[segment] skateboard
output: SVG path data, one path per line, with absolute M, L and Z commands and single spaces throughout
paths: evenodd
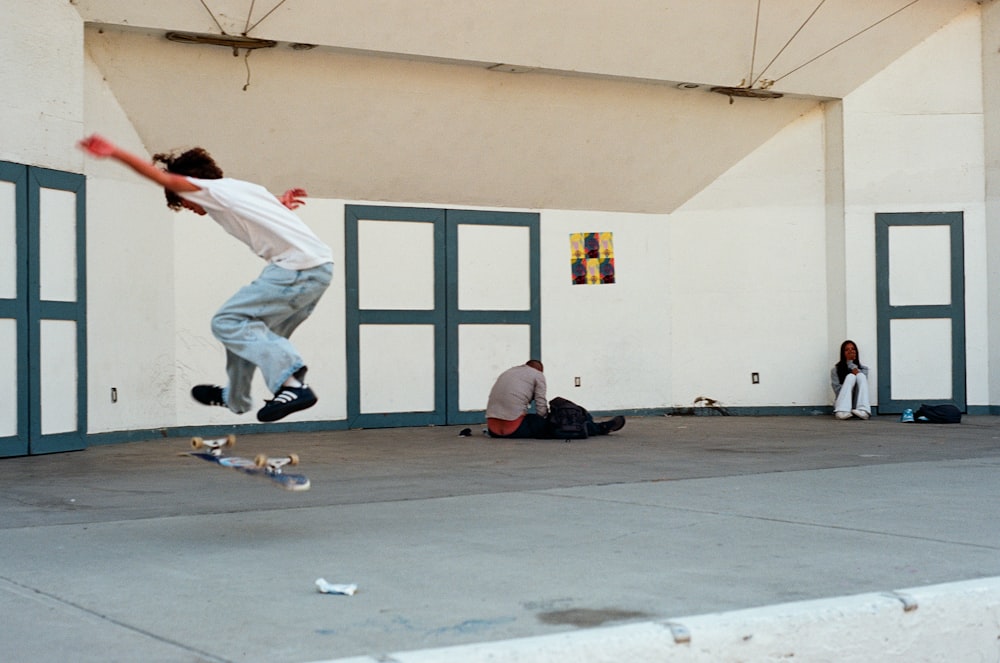
M 267 478 L 283 489 L 291 491 L 302 491 L 310 489 L 310 480 L 302 474 L 285 474 L 283 467 L 299 465 L 299 458 L 297 454 L 277 457 L 269 457 L 264 454 L 259 454 L 253 459 L 223 454 L 223 448 L 232 448 L 235 444 L 236 436 L 231 434 L 226 437 L 214 439 L 192 438 L 191 445 L 194 450 L 183 454 L 214 463 L 224 467 L 235 469 L 249 475 Z

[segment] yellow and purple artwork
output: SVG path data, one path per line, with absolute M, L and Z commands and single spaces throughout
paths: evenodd
M 613 240 L 613 232 L 592 232 L 590 233 L 574 233 L 570 235 L 571 255 L 571 272 L 573 284 L 615 284 L 615 274 Z

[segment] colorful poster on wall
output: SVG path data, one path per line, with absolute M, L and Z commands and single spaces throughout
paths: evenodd
M 615 284 L 615 272 L 613 242 L 613 232 L 593 232 L 591 233 L 574 233 L 570 235 L 571 255 L 571 272 L 573 285 L 586 284 Z

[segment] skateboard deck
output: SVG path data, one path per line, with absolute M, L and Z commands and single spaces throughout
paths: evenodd
M 235 444 L 235 435 L 230 435 L 224 438 L 208 439 L 193 437 L 190 443 L 195 450 L 183 454 L 214 463 L 220 466 L 237 470 L 249 475 L 268 479 L 283 489 L 291 491 L 302 491 L 310 489 L 310 480 L 302 474 L 284 473 L 283 468 L 287 465 L 298 465 L 299 459 L 296 453 L 278 457 L 271 457 L 261 454 L 252 459 L 236 456 L 223 455 L 223 448 L 232 448 Z

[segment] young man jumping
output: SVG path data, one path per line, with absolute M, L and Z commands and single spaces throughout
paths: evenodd
M 193 398 L 204 405 L 223 406 L 240 415 L 252 409 L 250 390 L 254 370 L 259 367 L 267 385 L 274 395 L 257 413 L 258 421 L 271 422 L 314 405 L 318 398 L 304 380 L 307 368 L 288 337 L 310 315 L 332 280 L 332 252 L 292 210 L 304 203 L 305 190 L 291 189 L 278 198 L 257 184 L 226 177 L 205 149 L 195 147 L 180 154 L 156 154 L 151 162 L 96 134 L 82 140 L 78 146 L 96 158 L 113 158 L 164 188 L 168 207 L 176 211 L 185 208 L 199 215 L 207 215 L 269 263 L 257 279 L 241 289 L 222 306 L 212 319 L 212 333 L 226 347 L 228 387 L 204 384 L 191 388 Z

